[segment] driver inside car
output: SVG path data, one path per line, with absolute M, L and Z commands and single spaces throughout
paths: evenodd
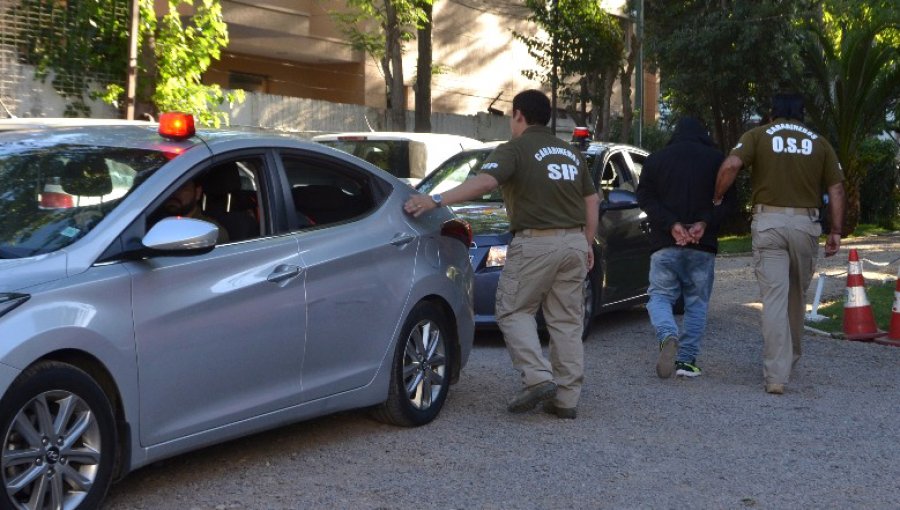
M 179 188 L 161 205 L 162 213 L 156 215 L 158 218 L 176 216 L 202 220 L 216 225 L 218 229 L 217 245 L 229 242 L 229 235 L 227 231 L 219 222 L 203 213 L 200 206 L 200 201 L 203 195 L 203 191 L 202 186 L 195 180 L 193 179 L 186 182 Z

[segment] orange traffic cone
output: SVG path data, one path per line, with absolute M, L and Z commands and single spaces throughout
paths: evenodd
M 884 336 L 884 332 L 877 329 L 872 309 L 865 292 L 865 285 L 856 249 L 851 249 L 849 255 L 849 265 L 846 290 L 846 298 L 844 306 L 843 331 L 846 338 L 850 340 L 863 341 L 871 341 L 877 337 Z
M 879 338 L 874 340 L 880 344 L 900 347 L 900 274 L 898 274 L 898 279 L 895 286 L 894 300 L 892 310 L 891 321 L 887 338 Z

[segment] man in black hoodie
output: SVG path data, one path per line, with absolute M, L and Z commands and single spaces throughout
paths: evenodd
M 718 247 L 717 234 L 720 213 L 711 202 L 718 169 L 724 158 L 723 152 L 718 150 L 700 121 L 691 117 L 684 117 L 677 124 L 671 139 L 666 147 L 650 155 L 644 164 L 637 193 L 639 204 L 649 217 L 652 248 L 648 310 L 660 348 L 656 369 L 659 377 L 668 379 L 674 371 L 678 376 L 695 377 L 702 373 L 696 362 L 706 325 L 708 305 L 714 280 L 714 262 Z M 685 310 L 681 334 L 673 316 L 673 304 L 683 294 Z

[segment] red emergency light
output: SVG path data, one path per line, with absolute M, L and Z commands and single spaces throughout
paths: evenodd
M 573 131 L 573 139 L 586 139 L 590 138 L 590 130 L 586 127 L 576 127 Z
M 194 119 L 192 115 L 181 112 L 169 112 L 161 114 L 159 121 L 159 134 L 164 137 L 175 140 L 183 140 L 191 137 L 196 133 L 194 123 Z

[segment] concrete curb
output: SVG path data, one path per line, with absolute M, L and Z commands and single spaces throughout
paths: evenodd
M 839 332 L 829 332 L 806 325 L 804 327 L 805 331 L 813 334 L 819 336 L 827 337 L 841 340 L 845 339 L 844 334 Z

